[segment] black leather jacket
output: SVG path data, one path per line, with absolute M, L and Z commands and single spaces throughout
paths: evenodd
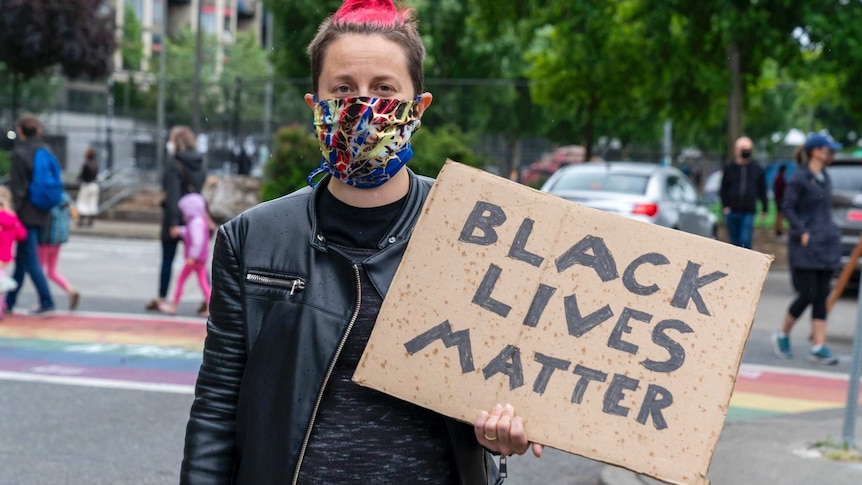
M 295 484 L 326 382 L 354 312 L 358 269 L 336 252 L 327 250 L 327 242 L 318 232 L 315 196 L 328 182 L 327 178 L 314 189 L 307 188 L 250 209 L 221 227 L 213 255 L 213 287 L 205 348 L 187 430 L 181 477 L 182 484 L 240 483 L 245 484 Z M 433 180 L 410 173 L 410 188 L 405 205 L 391 232 L 379 243 L 379 251 L 361 264 L 379 293 L 385 296 Z M 476 442 L 472 426 L 446 419 L 462 484 L 497 483 L 496 469 L 489 453 Z

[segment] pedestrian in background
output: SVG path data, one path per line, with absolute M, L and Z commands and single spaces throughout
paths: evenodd
M 24 277 L 29 274 L 39 296 L 39 306 L 30 314 L 38 314 L 52 311 L 54 307 L 48 284 L 38 259 L 37 249 L 41 234 L 50 219 L 50 211 L 42 210 L 33 205 L 29 197 L 29 187 L 33 177 L 34 163 L 37 150 L 42 149 L 50 151 L 50 147 L 42 141 L 43 128 L 37 117 L 27 113 L 19 119 L 16 125 L 17 142 L 13 153 L 10 174 L 9 188 L 13 197 L 14 210 L 27 230 L 27 238 L 16 248 L 14 277 L 17 287 L 8 291 L 6 295 L 6 308 L 10 311 L 14 308 Z
M 796 159 L 799 165 L 788 182 L 783 203 L 784 212 L 790 226 L 788 237 L 788 254 L 793 286 L 797 295 L 788 308 L 781 330 L 774 335 L 774 350 L 779 357 L 787 359 L 793 358 L 789 335 L 794 325 L 808 306 L 812 307 L 811 321 L 812 327 L 809 357 L 812 361 L 827 365 L 836 365 L 838 361 L 826 345 L 827 303 L 831 280 L 836 270 L 841 267 L 841 253 L 840 230 L 832 217 L 832 184 L 826 167 L 831 163 L 835 151 L 843 147 L 828 136 L 817 133 L 808 137 L 804 145 L 797 150 Z
M 754 222 L 758 199 L 762 209 L 761 216 L 765 217 L 768 207 L 767 190 L 765 172 L 752 157 L 753 142 L 747 137 L 740 137 L 735 143 L 735 152 L 733 161 L 723 169 L 720 191 L 720 195 L 730 243 L 739 246 L 750 249 L 752 245 Z
M 161 233 L 162 258 L 161 260 L 158 296 L 147 304 L 146 309 L 153 310 L 168 308 L 164 305 L 168 293 L 172 272 L 172 268 L 180 238 L 176 236 L 178 227 L 184 222 L 177 203 L 182 196 L 193 192 L 200 193 L 206 177 L 203 165 L 203 159 L 196 149 L 196 138 L 194 133 L 188 126 L 176 126 L 171 129 L 166 147 L 168 156 L 164 171 L 162 186 L 163 191 Z M 198 311 L 206 310 L 205 301 Z
M 26 229 L 17 216 L 14 211 L 11 192 L 6 186 L 0 186 L 0 292 L 4 293 L 18 287 L 17 282 L 8 274 L 8 267 L 12 261 L 14 252 L 14 247 L 16 243 L 26 240 L 27 233 Z M 0 304 L 0 318 L 3 318 L 3 308 Z
M 189 193 L 179 199 L 178 206 L 183 216 L 185 225 L 174 228 L 172 235 L 181 238 L 184 243 L 185 264 L 177 280 L 174 299 L 172 304 L 162 303 L 160 309 L 163 313 L 174 314 L 181 299 L 187 278 L 193 273 L 197 276 L 198 283 L 205 298 L 206 308 L 198 311 L 199 316 L 207 317 L 211 290 L 207 268 L 207 264 L 209 256 L 209 247 L 210 232 L 205 198 L 197 193 Z
M 784 220 L 783 203 L 786 186 L 786 165 L 781 164 L 778 168 L 773 184 L 773 197 L 776 208 L 774 229 L 776 238 L 780 238 L 783 236 L 784 228 Z
M 79 215 L 78 223 L 79 227 L 87 226 L 91 227 L 98 212 L 100 190 L 98 180 L 99 165 L 96 156 L 96 151 L 92 148 L 88 148 L 85 152 L 84 159 L 78 179 L 80 183 L 78 191 L 76 205 Z
M 46 276 L 64 290 L 68 296 L 70 310 L 75 310 L 79 304 L 80 294 L 59 272 L 57 268 L 62 245 L 68 242 L 70 227 L 71 223 L 79 217 L 76 209 L 72 203 L 72 199 L 68 194 L 64 193 L 60 203 L 52 209 L 49 224 L 41 234 L 40 241 L 37 249 L 39 261 Z
M 481 411 L 472 426 L 354 383 L 351 379 L 374 326 L 381 305 L 433 182 L 405 167 L 413 155 L 410 140 L 433 96 L 424 91 L 423 63 L 425 52 L 411 9 L 398 9 L 391 0 L 346 0 L 335 14 L 323 21 L 308 49 L 312 75 L 312 92 L 305 95 L 322 153 L 320 167 L 308 176 L 309 187 L 251 209 L 220 227 L 213 256 L 213 292 L 202 363 L 188 423 L 180 484 L 217 483 L 500 484 L 490 451 L 506 456 L 531 448 L 522 421 L 511 405 L 496 404 L 489 412 Z M 532 445 L 535 455 L 541 455 L 541 445 Z

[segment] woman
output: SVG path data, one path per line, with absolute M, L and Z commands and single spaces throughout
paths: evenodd
M 178 244 L 180 239 L 175 235 L 182 224 L 182 216 L 178 207 L 178 201 L 184 195 L 191 192 L 200 193 L 205 179 L 202 156 L 196 151 L 196 140 L 194 132 L 188 126 L 176 126 L 171 129 L 166 147 L 168 155 L 165 167 L 162 186 L 164 197 L 162 202 L 163 214 L 161 228 L 162 259 L 160 269 L 159 291 L 158 297 L 147 304 L 146 309 L 171 313 L 171 308 L 166 300 L 172 274 L 172 268 Z
M 784 222 L 783 205 L 784 195 L 786 188 L 786 173 L 787 167 L 785 164 L 781 164 L 778 169 L 773 184 L 773 191 L 776 208 L 774 228 L 776 238 L 782 238 L 784 231 Z
M 488 452 L 524 454 L 529 446 L 522 420 L 508 404 L 480 414 L 472 427 L 351 382 L 351 378 L 372 328 L 387 288 L 400 261 L 432 182 L 404 167 L 412 155 L 409 140 L 432 97 L 423 91 L 423 46 L 410 10 L 397 10 L 390 0 L 347 0 L 335 14 L 324 21 L 308 49 L 312 67 L 312 92 L 304 97 L 312 111 L 323 155 L 320 168 L 308 177 L 325 174 L 317 185 L 255 207 L 220 228 L 213 257 L 213 291 L 204 354 L 187 431 L 181 483 L 495 483 L 497 474 Z M 541 454 L 541 445 L 532 445 L 535 455 Z
M 809 351 L 809 357 L 812 361 L 827 365 L 835 365 L 838 361 L 825 344 L 826 337 L 827 311 L 826 303 L 830 289 L 830 282 L 835 271 L 841 267 L 841 253 L 840 230 L 832 219 L 831 208 L 832 184 L 826 168 L 831 162 L 835 151 L 843 146 L 823 134 L 811 134 L 795 156 L 799 165 L 788 182 L 784 196 L 783 211 L 789 224 L 788 253 L 793 285 L 798 295 L 789 306 L 781 331 L 774 335 L 774 346 L 776 354 L 781 358 L 790 359 L 792 355 L 789 334 L 797 320 L 808 306 L 812 306 L 812 346 Z
M 99 170 L 98 162 L 96 158 L 96 151 L 92 148 L 88 148 L 85 152 L 84 159 L 78 179 L 80 182 L 76 203 L 79 214 L 78 227 L 93 226 L 94 217 L 98 215 L 99 195 L 100 191 L 97 179 Z

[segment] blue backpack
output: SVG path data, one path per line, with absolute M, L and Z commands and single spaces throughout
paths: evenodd
M 41 147 L 36 150 L 33 165 L 32 178 L 28 188 L 29 199 L 32 205 L 38 209 L 44 211 L 48 211 L 60 203 L 64 191 L 64 187 L 61 178 L 61 171 L 59 163 L 54 155 L 47 148 Z

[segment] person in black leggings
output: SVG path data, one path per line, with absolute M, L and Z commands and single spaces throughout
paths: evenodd
M 831 216 L 831 204 L 832 186 L 830 178 L 825 168 L 831 163 L 834 152 L 843 146 L 824 134 L 816 133 L 808 137 L 804 146 L 797 151 L 797 161 L 799 165 L 787 185 L 782 208 L 790 225 L 788 241 L 788 253 L 793 285 L 798 294 L 789 307 L 781 329 L 773 338 L 775 354 L 784 359 L 792 358 L 789 334 L 798 319 L 808 306 L 812 306 L 812 326 L 811 339 L 813 345 L 809 351 L 809 357 L 812 361 L 827 365 L 836 365 L 838 360 L 826 345 L 827 301 L 832 276 L 841 265 L 841 252 L 840 231 Z
M 196 136 L 188 126 L 176 126 L 171 129 L 166 149 L 168 154 L 164 170 L 162 187 L 164 195 L 162 203 L 163 213 L 161 228 L 161 236 L 162 256 L 159 275 L 159 290 L 158 297 L 150 301 L 146 306 L 146 310 L 156 310 L 170 314 L 170 307 L 165 300 L 168 293 L 174 260 L 179 242 L 174 232 L 183 223 L 181 214 L 177 205 L 179 198 L 191 192 L 200 193 L 206 177 L 202 155 L 196 150 Z M 202 314 L 206 309 L 205 303 L 198 311 Z

